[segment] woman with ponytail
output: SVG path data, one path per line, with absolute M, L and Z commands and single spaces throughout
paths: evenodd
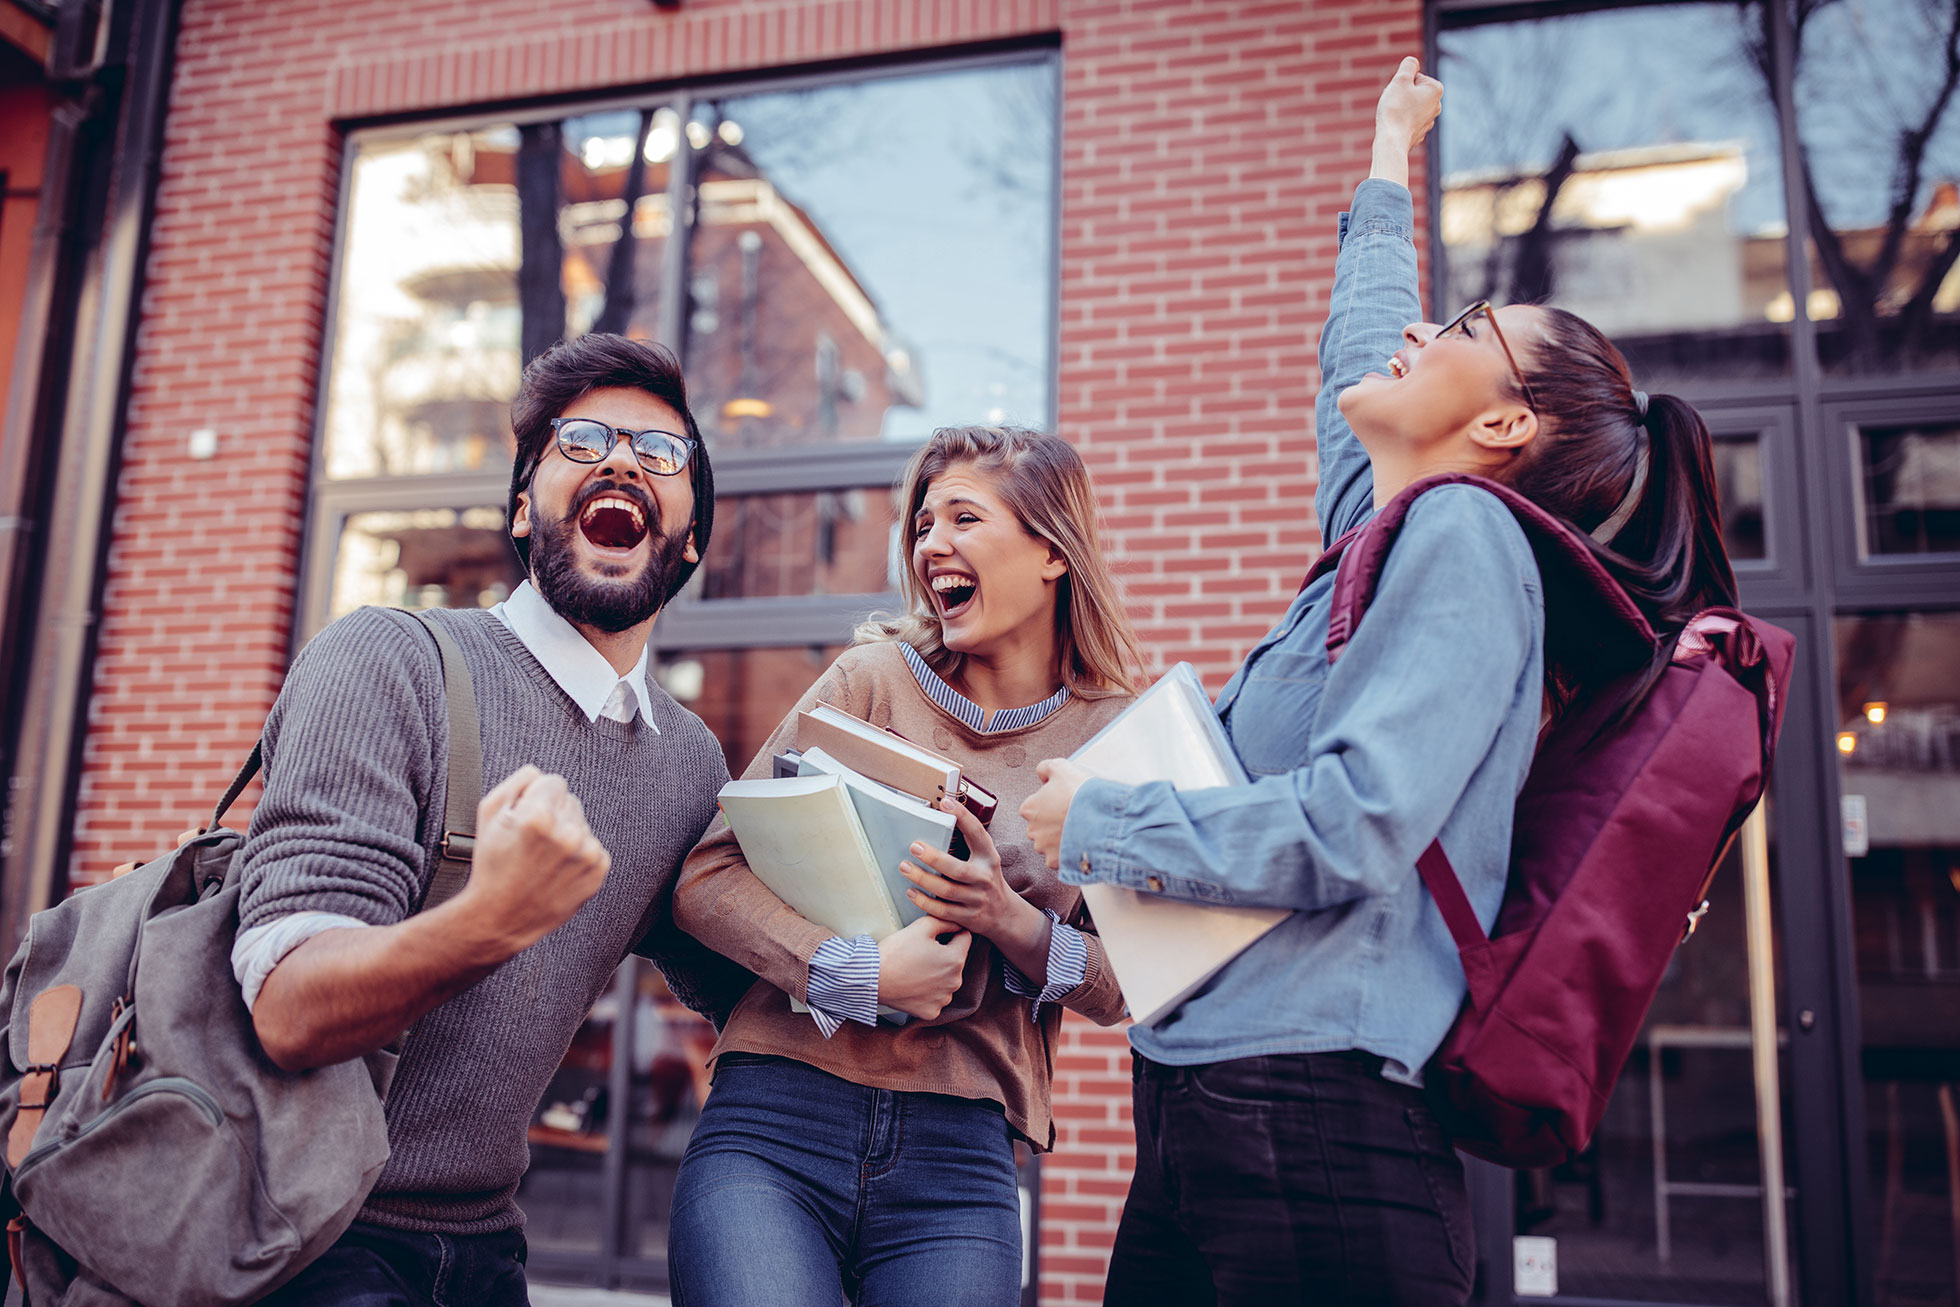
M 1412 503 L 1368 610 L 1337 663 L 1326 655 L 1333 575 L 1309 584 L 1222 690 L 1215 709 L 1253 783 L 1201 792 L 1097 781 L 1059 758 L 1038 768 L 1047 783 L 1022 806 L 1030 838 L 1068 883 L 1104 882 L 1193 901 L 1295 909 L 1164 1020 L 1131 1030 L 1138 1158 L 1105 1289 L 1105 1304 L 1464 1304 L 1476 1265 L 1462 1169 L 1423 1092 L 1423 1072 L 1458 1013 L 1467 984 L 1451 935 L 1415 871 L 1419 854 L 1439 839 L 1486 930 L 1496 915 L 1508 871 L 1514 806 L 1560 680 L 1546 665 L 1543 585 L 1525 532 L 1499 498 L 1476 484 L 1447 483 Z M 1379 99 L 1373 168 L 1343 219 L 1330 314 L 1320 340 L 1317 512 L 1325 539 L 1338 538 L 1414 482 L 1438 473 L 1470 473 L 1506 484 L 1577 527 L 1659 630 L 1674 631 L 1697 609 L 1735 599 L 1719 532 L 1707 429 L 1683 401 L 1639 393 L 1615 347 L 1584 321 L 1553 308 L 1475 304 L 1441 327 L 1420 318 L 1408 157 L 1438 116 L 1442 87 L 1407 58 Z

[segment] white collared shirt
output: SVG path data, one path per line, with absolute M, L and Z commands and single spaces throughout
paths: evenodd
M 645 648 L 634 668 L 624 677 L 569 621 L 559 614 L 527 580 L 490 611 L 508 628 L 589 719 L 595 723 L 601 716 L 624 724 L 639 716 L 658 735 L 646 682 L 649 653 Z M 248 1011 L 253 1007 L 265 981 L 284 956 L 315 935 L 330 929 L 361 927 L 369 924 L 346 914 L 302 910 L 257 925 L 237 935 L 232 952 L 232 968 Z
M 526 580 L 491 610 L 541 664 L 545 670 L 593 722 L 603 715 L 614 721 L 631 722 L 637 713 L 658 733 L 646 684 L 649 650 L 644 648 L 635 668 L 622 677 L 608 660 Z

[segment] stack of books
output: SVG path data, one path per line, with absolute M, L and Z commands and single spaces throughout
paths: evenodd
M 986 823 L 992 816 L 996 798 L 961 775 L 960 764 L 821 702 L 798 718 L 796 749 L 776 755 L 774 778 L 730 782 L 720 793 L 720 804 L 753 872 L 795 912 L 847 939 L 864 933 L 880 940 L 925 914 L 905 893 L 913 885 L 898 870 L 915 841 L 943 851 L 954 847 L 956 820 L 934 802 L 952 794 Z M 1235 956 L 1291 914 L 1285 909 L 1219 907 L 1099 884 L 1083 886 L 1084 899 L 1133 1019 L 1145 1025 L 1161 1020 Z M 1181 662 L 1072 757 L 1096 777 L 1132 784 L 1165 780 L 1180 790 L 1247 783 L 1248 777 L 1228 742 L 1193 667 Z
M 994 797 L 962 777 L 959 764 L 821 702 L 814 710 L 799 714 L 796 749 L 776 755 L 774 778 L 732 781 L 719 792 L 720 805 L 754 874 L 798 913 L 848 939 L 865 933 L 879 940 L 924 915 L 905 893 L 913 885 L 898 871 L 915 841 L 944 852 L 953 846 L 956 818 L 934 804 L 948 793 L 990 818 Z

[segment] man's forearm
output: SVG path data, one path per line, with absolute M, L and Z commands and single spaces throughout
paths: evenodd
M 513 941 L 492 939 L 469 927 L 466 903 L 459 899 L 392 925 L 321 932 L 293 949 L 268 975 L 252 1012 L 258 1036 L 272 1062 L 291 1072 L 360 1057 L 390 1043 L 431 1010 L 471 987 L 519 949 Z

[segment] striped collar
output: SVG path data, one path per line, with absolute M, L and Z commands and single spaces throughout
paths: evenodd
M 1042 721 L 1059 709 L 1069 698 L 1069 688 L 1065 684 L 1055 694 L 1036 704 L 1020 708 L 995 710 L 989 723 L 986 711 L 954 689 L 906 642 L 897 643 L 923 692 L 937 705 L 980 734 L 1000 733 L 1032 725 Z

